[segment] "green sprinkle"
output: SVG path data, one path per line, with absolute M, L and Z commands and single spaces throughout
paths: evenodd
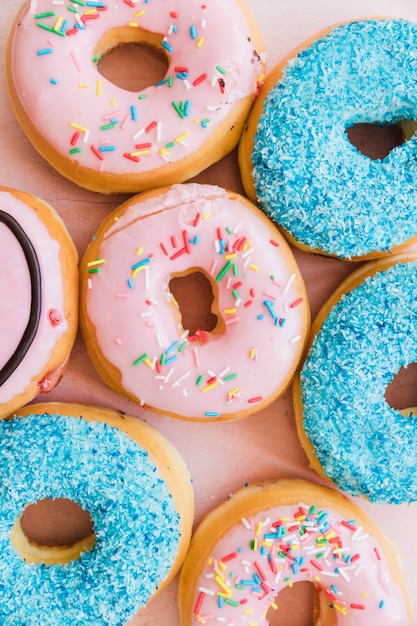
M 216 281 L 220 281 L 224 276 L 230 268 L 232 266 L 232 262 L 229 260 L 218 274 L 215 279 Z
M 146 94 L 142 94 L 138 96 L 138 99 L 141 100 L 146 98 Z
M 203 381 L 203 375 L 199 375 L 196 381 L 196 385 L 199 386 Z
M 255 550 L 256 543 L 255 540 L 251 540 L 250 543 L 250 548 L 251 550 Z
M 161 354 L 160 363 L 161 365 L 165 365 L 166 356 L 165 353 L 163 353 Z
M 141 363 L 148 357 L 147 353 L 142 354 L 139 358 L 134 361 L 132 365 L 135 366 Z
M 226 229 L 225 229 L 228 234 L 231 235 L 233 234 L 233 231 L 229 228 L 231 227 L 226 227 Z
M 173 76 L 169 76 L 168 79 L 168 87 L 172 87 L 173 83 Z
M 217 72 L 218 70 L 221 74 L 225 75 L 227 73 L 225 69 L 220 66 L 216 66 Z
M 87 270 L 87 273 L 91 274 L 98 273 L 101 271 L 101 268 L 97 267 L 95 268 L 91 268 Z
M 183 113 L 178 105 L 175 101 L 172 101 L 172 105 L 182 120 L 185 117 Z
M 68 6 L 67 5 L 67 9 L 72 12 L 74 13 L 78 13 L 78 9 L 76 7 Z
M 187 342 L 185 340 L 180 346 L 178 349 L 178 352 L 182 352 L 185 348 L 187 346 Z
M 314 514 L 316 509 L 316 507 L 317 506 L 313 505 L 310 507 L 309 514 Z
M 237 607 L 240 606 L 240 603 L 236 601 L 232 600 L 228 598 L 224 598 L 224 603 L 228 604 L 228 605 Z
M 71 1 L 75 4 L 79 4 L 77 5 L 84 7 L 86 6 L 86 3 L 82 0 L 73 0 Z
M 63 32 L 55 30 L 54 28 L 42 23 L 37 23 L 37 26 L 47 31 L 63 37 L 67 36 Z
M 235 584 L 235 588 L 240 590 L 244 589 L 243 585 L 239 584 Z
M 228 375 L 223 378 L 223 381 L 227 382 L 227 381 L 237 378 L 237 374 L 236 373 Z
M 171 148 L 175 147 L 175 142 L 170 142 L 168 143 L 167 143 L 165 147 L 167 148 Z
M 55 12 L 44 12 L 46 13 L 37 14 L 33 17 L 36 19 L 41 19 L 51 17 L 55 17 Z
M 82 151 L 81 148 L 74 148 L 69 151 L 69 154 L 74 155 L 72 154 L 80 153 Z
M 104 125 L 100 127 L 100 130 L 106 130 L 114 128 L 117 125 L 114 123 L 111 123 Z
M 232 290 L 232 294 L 234 299 L 238 299 L 239 295 L 238 297 L 238 292 L 236 290 Z

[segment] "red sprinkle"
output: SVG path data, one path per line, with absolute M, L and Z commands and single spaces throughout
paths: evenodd
M 78 28 L 73 28 L 69 29 L 65 32 L 66 36 L 72 36 L 78 34 L 79 30 Z
M 377 547 L 374 547 L 374 551 L 376 555 L 377 559 L 377 560 L 381 560 L 381 556 Z
M 297 306 L 302 302 L 303 302 L 303 298 L 299 298 L 293 302 L 289 305 L 291 309 L 292 308 L 295 308 Z
M 174 69 L 175 72 L 184 73 L 188 73 L 190 69 L 184 66 L 175 66 Z
M 263 397 L 261 396 L 258 396 L 248 399 L 248 403 L 254 403 L 259 402 L 263 400 Z
M 246 308 L 252 305 L 253 304 L 253 300 L 249 300 L 244 303 L 244 307 Z
M 173 11 L 171 11 L 170 14 L 171 17 L 175 19 L 178 18 L 178 13 Z
M 201 213 L 199 211 L 196 215 L 193 223 L 193 227 L 195 227 L 197 226 L 199 222 L 201 217 Z
M 278 247 L 279 247 L 280 243 L 273 239 L 270 239 L 270 242 L 273 246 Z
M 72 144 L 70 145 L 75 145 L 78 141 L 81 135 L 82 134 L 78 131 L 76 131 L 73 135 L 70 142 Z
M 187 230 L 183 230 L 183 240 L 186 253 L 189 254 L 191 253 L 191 249 L 190 244 L 188 238 L 188 234 Z
M 173 234 L 171 237 L 171 244 L 173 248 L 177 248 L 177 241 L 175 236 Z
M 262 568 L 258 562 L 254 561 L 253 565 L 257 570 L 262 580 L 263 581 L 265 581 L 267 579 L 265 574 Z
M 203 82 L 207 78 L 207 74 L 205 73 L 204 73 L 194 80 L 192 84 L 194 85 L 192 86 L 196 86 Z
M 223 94 L 225 91 L 225 83 L 223 79 L 221 78 L 219 78 L 218 81 L 221 93 Z
M 365 605 L 353 603 L 351 605 L 350 603 L 350 608 L 364 610 L 366 608 Z
M 137 144 L 136 143 L 135 148 L 139 150 L 144 149 L 150 148 L 152 147 L 152 143 L 148 142 L 146 143 Z
M 348 522 L 342 519 L 341 524 L 344 526 L 348 528 L 353 531 L 356 531 L 357 529 L 355 525 L 351 524 Z
M 62 323 L 62 317 L 58 310 L 54 309 L 50 309 L 48 312 L 48 317 L 51 325 L 55 327 Z
M 323 569 L 319 563 L 318 562 L 314 560 L 310 560 L 311 565 L 313 565 L 317 570 L 322 571 Z
M 167 249 L 163 242 L 160 242 L 160 246 L 163 253 L 167 256 L 169 256 L 168 250 Z
M 246 598 L 244 598 L 239 601 L 240 605 L 243 605 L 247 603 L 248 601 L 248 599 Z
M 123 0 L 125 4 L 131 8 L 135 8 L 136 5 L 130 0 Z
M 237 558 L 238 554 L 237 552 L 234 552 L 227 555 L 220 559 L 221 562 L 224 563 L 234 559 Z
M 276 574 L 277 572 L 277 568 L 275 560 L 272 558 L 270 558 L 269 562 L 270 568 L 272 572 L 272 573 Z
M 137 163 L 141 160 L 140 159 L 138 156 L 134 155 L 131 154 L 126 152 L 126 153 L 123 154 L 124 158 L 126 158 Z
M 98 149 L 93 145 L 91 145 L 91 150 L 99 160 L 103 161 L 104 159 L 104 157 Z
M 350 562 L 354 562 L 360 558 L 360 554 L 358 553 L 354 555 L 353 555 L 350 560 Z
M 194 608 L 194 614 L 199 614 L 201 609 L 202 604 L 205 597 L 205 593 L 204 592 L 200 592 L 198 596 L 196 604 Z
M 156 121 L 152 121 L 145 129 L 146 134 L 147 133 L 149 133 L 157 126 L 157 122 Z

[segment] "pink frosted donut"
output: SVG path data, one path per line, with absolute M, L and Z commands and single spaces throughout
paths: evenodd
M 0 187 L 0 355 L 0 418 L 10 415 L 15 409 L 24 405 L 41 392 L 51 390 L 60 379 L 74 341 L 77 328 L 78 310 L 78 286 L 77 253 L 68 233 L 55 211 L 48 205 L 36 198 L 22 192 Z
M 209 185 L 188 184 L 145 193 L 128 200 L 104 221 L 90 245 L 81 264 L 81 327 L 90 356 L 99 373 L 108 384 L 133 400 L 172 417 L 201 420 L 229 420 L 245 416 L 268 405 L 288 387 L 301 356 L 309 324 L 309 310 L 303 281 L 292 253 L 277 229 L 253 204 L 237 194 Z M 196 309 L 198 297 L 187 291 L 185 304 L 178 304 L 171 281 L 197 277 L 209 284 L 211 299 L 208 306 L 213 323 L 209 328 L 184 323 L 183 309 Z
M 229 152 L 236 144 L 262 78 L 264 63 L 263 41 L 255 21 L 242 0 L 153 0 L 148 3 L 135 0 L 107 0 L 67 3 L 50 0 L 37 0 L 23 5 L 10 36 L 6 62 L 10 95 L 18 120 L 34 146 L 46 160 L 62 174 L 81 186 L 100 192 L 134 192 L 182 181 L 190 178 Z M 114 84 L 98 72 L 97 62 L 109 51 L 125 43 L 144 43 L 159 50 L 168 60 L 168 70 L 163 80 L 138 92 L 128 91 Z
M 182 626 L 216 625 L 220 623 L 230 626 L 268 626 L 268 615 L 280 609 L 280 591 L 302 581 L 313 583 L 317 594 L 312 621 L 316 626 L 371 626 L 411 626 L 412 620 L 410 603 L 393 548 L 381 531 L 358 506 L 334 490 L 298 479 L 287 479 L 248 487 L 237 492 L 226 502 L 208 514 L 194 534 L 189 552 L 182 568 L 179 591 L 179 600 Z M 293 606 L 291 615 L 301 608 Z

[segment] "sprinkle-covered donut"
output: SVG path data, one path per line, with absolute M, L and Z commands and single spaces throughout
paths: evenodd
M 294 394 L 298 432 L 303 446 L 314 468 L 320 473 L 327 476 L 343 490 L 351 494 L 363 496 L 372 501 L 398 504 L 417 500 L 417 470 L 415 464 L 417 441 L 415 421 L 390 406 L 384 396 L 388 386 L 401 368 L 417 362 L 417 254 L 403 254 L 387 259 L 371 262 L 350 275 L 324 306 L 315 320 L 311 335 L 312 343 L 299 377 L 295 379 Z
M 0 542 L 2 558 L 0 594 L 0 620 L 2 624 L 60 626 L 72 625 L 119 626 L 125 623 L 172 578 L 184 559 L 188 547 L 193 517 L 193 499 L 189 474 L 185 463 L 172 445 L 154 429 L 140 420 L 105 409 L 53 403 L 26 407 L 18 418 L 0 422 L 1 502 Z M 65 499 L 73 501 L 89 513 L 94 525 L 93 541 L 79 547 L 39 546 L 28 541 L 22 529 L 21 516 L 27 506 L 44 499 Z
M 9 90 L 18 120 L 34 146 L 46 160 L 62 174 L 81 186 L 100 192 L 133 192 L 183 181 L 190 178 L 228 153 L 237 143 L 245 120 L 262 80 L 264 57 L 262 37 L 253 17 L 242 0 L 154 0 L 140 4 L 135 0 L 100 0 L 96 2 L 75 2 L 70 5 L 52 0 L 25 2 L 17 18 L 9 40 L 7 59 Z M 157 49 L 167 57 L 168 69 L 163 80 L 138 92 L 128 91 L 112 83 L 98 72 L 97 63 L 109 51 L 121 44 L 144 43 Z
M 46 203 L 26 193 L 0 186 L 0 347 L 0 418 L 8 416 L 15 409 L 27 403 L 41 392 L 51 390 L 60 379 L 76 335 L 78 319 L 78 256 L 69 234 L 56 212 Z
M 417 138 L 413 133 L 417 116 L 417 96 L 414 87 L 417 77 L 414 50 L 417 44 L 417 24 L 402 20 L 382 20 L 374 19 L 340 25 L 319 35 L 313 43 L 309 42 L 291 54 L 272 70 L 252 111 L 240 145 L 240 166 L 246 191 L 286 232 L 291 241 L 303 249 L 349 259 L 360 257 L 376 258 L 408 246 L 417 236 L 417 192 L 415 182 L 417 174 Z M 350 142 L 347 131 L 356 125 L 365 123 L 382 126 L 399 122 L 408 131 L 409 140 L 393 149 L 385 158 L 372 160 Z
M 89 246 L 80 267 L 82 296 L 80 323 L 89 354 L 100 375 L 111 386 L 133 400 L 167 415 L 180 418 L 219 421 L 239 418 L 261 409 L 278 397 L 289 385 L 301 356 L 309 326 L 309 311 L 303 280 L 288 244 L 264 214 L 242 196 L 211 185 L 187 184 L 149 192 L 130 199 L 105 219 Z M 173 294 L 172 279 L 200 274 L 209 283 L 212 301 L 209 305 L 215 324 L 209 329 L 184 326 L 182 311 Z
M 288 479 L 249 487 L 239 491 L 205 518 L 193 536 L 190 549 L 181 572 L 179 600 L 183 626 L 212 625 L 222 623 L 232 626 L 268 626 L 268 614 L 280 608 L 280 591 L 302 581 L 310 581 L 318 592 L 314 615 L 314 624 L 361 626 L 376 624 L 380 626 L 411 626 L 411 610 L 399 569 L 391 546 L 377 527 L 359 508 L 334 490 L 300 480 Z

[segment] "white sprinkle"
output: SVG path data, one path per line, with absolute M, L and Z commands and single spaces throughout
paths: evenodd
M 236 317 L 231 318 L 226 321 L 225 320 L 225 325 L 230 325 L 234 324 L 238 322 L 240 318 L 238 316 L 234 316 Z
M 203 587 L 199 587 L 199 591 L 211 596 L 214 596 L 215 594 L 216 593 L 212 590 L 208 588 Z
M 136 132 L 133 136 L 133 139 L 137 139 L 138 138 L 145 132 L 145 128 L 141 128 L 140 130 Z
M 322 576 L 327 576 L 336 578 L 338 577 L 338 573 L 327 571 L 321 571 L 320 574 Z
M 87 281 L 87 287 L 90 291 L 92 288 L 92 282 L 91 278 L 88 278 Z
M 343 578 L 348 582 L 350 582 L 350 578 L 343 568 L 338 568 L 338 573 L 340 573 Z
M 191 85 L 188 80 L 185 79 L 181 81 L 186 89 L 189 90 L 191 89 Z
M 294 272 L 290 277 L 288 281 L 283 290 L 283 293 L 286 294 L 289 290 L 292 284 L 296 277 L 296 275 Z
M 250 524 L 246 519 L 247 518 L 242 517 L 241 520 L 241 521 L 247 530 L 249 530 L 251 529 L 251 525 Z M 244 561 L 242 561 L 242 564 L 244 564 Z M 250 564 L 249 562 L 248 564 Z
M 289 341 L 290 344 L 294 344 L 299 342 L 301 340 L 301 336 L 299 335 L 295 335 L 297 336 L 292 337 Z
M 156 131 L 156 141 L 159 142 L 161 141 L 162 131 L 162 122 L 159 121 L 157 124 Z
M 171 377 L 174 371 L 174 370 L 175 369 L 171 368 L 165 378 L 165 383 L 167 383 Z
M 157 333 L 155 334 L 158 346 L 161 348 L 163 347 L 163 343 L 161 338 L 160 333 Z
M 152 311 L 146 311 L 148 312 L 144 312 L 140 314 L 140 317 L 144 318 L 145 317 L 150 317 L 154 314 L 153 313 Z

